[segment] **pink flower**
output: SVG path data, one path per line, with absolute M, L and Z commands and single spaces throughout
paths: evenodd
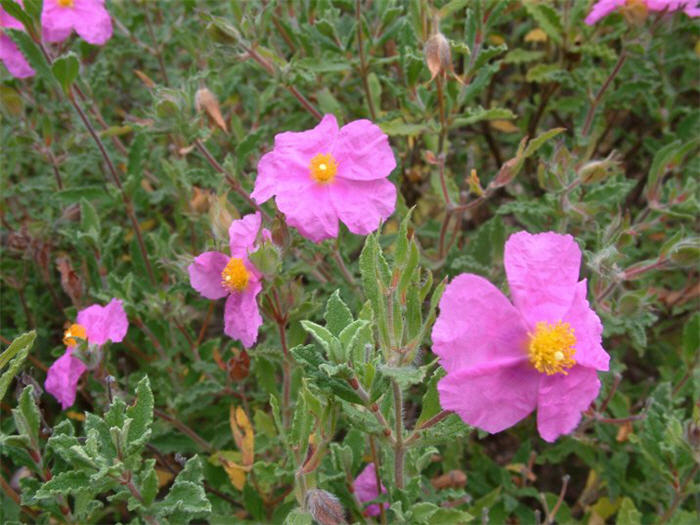
M 369 463 L 355 479 L 353 483 L 353 487 L 354 493 L 360 503 L 366 503 L 375 500 L 379 497 L 379 491 L 377 487 L 377 477 L 374 463 Z M 363 513 L 367 516 L 377 516 L 381 513 L 379 504 L 370 504 Z M 380 485 L 382 494 L 387 492 L 384 486 Z M 388 503 L 382 503 L 384 508 L 388 508 Z
M 44 38 L 50 42 L 57 42 L 65 40 L 74 29 L 89 44 L 102 45 L 112 36 L 112 24 L 110 16 L 104 5 L 104 0 L 44 0 L 41 21 Z
M 289 225 L 296 227 L 303 236 L 315 242 L 338 236 L 338 219 L 353 233 L 365 235 L 377 229 L 381 220 L 388 218 L 395 211 L 396 187 L 386 179 L 397 164 L 387 138 L 380 128 L 368 120 L 355 120 L 339 129 L 334 115 L 326 115 L 315 128 L 302 132 L 285 132 L 276 135 L 274 150 L 262 157 L 258 165 L 258 173 L 252 198 L 261 204 L 274 196 L 277 207 L 284 214 Z
M 74 404 L 79 379 L 87 369 L 83 361 L 74 355 L 78 343 L 78 339 L 86 341 L 88 345 L 101 346 L 108 341 L 121 342 L 126 334 L 128 327 L 128 321 L 121 300 L 113 299 L 105 307 L 94 305 L 80 311 L 77 317 L 77 323 L 72 325 L 65 333 L 63 340 L 67 347 L 65 353 L 54 362 L 48 370 L 44 388 L 61 403 L 63 410 Z
M 608 15 L 619 8 L 633 10 L 642 10 L 643 16 L 645 16 L 647 11 L 662 12 L 660 11 L 672 12 L 677 11 L 682 9 L 687 16 L 694 17 L 700 16 L 700 10 L 697 0 L 599 0 L 592 8 L 585 20 L 585 24 L 592 25 L 602 18 Z
M 578 281 L 581 253 L 573 237 L 550 232 L 532 235 L 524 231 L 510 236 L 505 246 L 504 262 L 513 304 L 490 281 L 473 274 L 460 274 L 448 285 L 440 302 L 440 312 L 432 332 L 433 348 L 447 374 L 437 385 L 442 409 L 455 411 L 467 424 L 495 433 L 514 425 L 537 408 L 537 427 L 542 438 L 550 442 L 574 429 L 580 421 L 581 414 L 598 394 L 600 386 L 596 370 L 608 370 L 609 356 L 601 346 L 602 324 L 586 300 L 587 280 Z
M 247 349 L 255 344 L 259 328 L 262 322 L 256 299 L 262 288 L 260 280 L 261 275 L 248 258 L 248 254 L 256 249 L 256 240 L 261 224 L 261 215 L 257 213 L 247 215 L 239 220 L 233 220 L 229 228 L 230 256 L 219 252 L 205 252 L 196 257 L 188 269 L 191 286 L 207 299 L 219 299 L 227 296 L 224 315 L 224 332 L 232 338 L 240 340 Z M 263 228 L 263 237 L 269 239 L 271 234 Z
M 32 76 L 36 73 L 29 64 L 15 43 L 7 36 L 2 28 L 24 29 L 23 25 L 17 20 L 11 16 L 0 6 L 0 61 L 2 61 L 10 74 L 17 78 L 24 78 Z

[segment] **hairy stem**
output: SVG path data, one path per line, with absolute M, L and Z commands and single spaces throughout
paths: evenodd
M 403 395 L 400 386 L 396 381 L 392 381 L 392 386 L 394 397 L 395 425 L 394 463 L 394 474 L 396 487 L 400 489 L 404 489 L 404 472 L 405 446 L 403 438 Z
M 589 108 L 582 131 L 582 137 L 586 137 L 589 133 L 596 110 L 604 94 L 622 67 L 627 57 L 625 49 L 623 50 L 620 55 L 613 69 L 599 90 Z

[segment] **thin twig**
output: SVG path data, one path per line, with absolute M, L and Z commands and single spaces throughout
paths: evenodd
M 620 55 L 616 64 L 596 95 L 588 111 L 582 131 L 582 137 L 586 137 L 589 133 L 594 115 L 603 95 L 619 72 L 625 61 L 627 56 L 625 50 L 623 50 Z
M 189 437 L 208 453 L 214 452 L 214 449 L 210 443 L 200 436 L 193 430 L 185 424 L 174 417 L 157 408 L 154 408 L 154 415 L 170 423 L 181 432 Z
M 360 73 L 368 104 L 369 110 L 372 120 L 376 121 L 377 117 L 368 81 L 368 70 L 364 51 L 363 34 L 363 27 L 361 21 L 361 0 L 356 0 L 356 17 L 357 35 L 359 51 L 360 65 Z

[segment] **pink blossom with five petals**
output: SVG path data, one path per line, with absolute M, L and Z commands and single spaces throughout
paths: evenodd
M 466 423 L 492 433 L 498 432 L 515 424 L 537 409 L 537 427 L 542 438 L 552 443 L 559 435 L 570 433 L 578 424 L 582 413 L 598 395 L 600 386 L 597 371 L 609 370 L 609 356 L 601 346 L 602 323 L 587 302 L 587 280 L 578 280 L 582 253 L 572 236 L 550 232 L 535 234 L 520 232 L 510 236 L 505 246 L 504 263 L 512 299 L 512 303 L 488 280 L 473 274 L 460 274 L 449 283 L 440 301 L 440 312 L 432 331 L 433 349 L 447 373 L 437 385 L 442 409 L 456 412 Z
M 256 240 L 261 227 L 261 214 L 257 212 L 231 222 L 229 229 L 230 255 L 212 251 L 199 254 L 188 268 L 191 286 L 206 298 L 215 300 L 227 297 L 224 314 L 224 332 L 232 338 L 240 340 L 247 349 L 253 346 L 257 340 L 258 330 L 262 322 L 256 298 L 262 289 L 261 274 L 249 260 L 248 255 L 257 249 Z M 270 239 L 269 230 L 263 229 L 262 234 L 265 239 Z
M 87 369 L 85 363 L 75 355 L 77 348 L 77 339 L 85 340 L 88 345 L 100 346 L 109 341 L 116 342 L 121 342 L 127 333 L 128 327 L 128 320 L 121 300 L 112 299 L 105 307 L 96 304 L 82 310 L 78 314 L 76 323 L 67 330 L 64 336 L 64 341 L 67 346 L 65 353 L 54 362 L 48 370 L 44 386 L 46 390 L 58 400 L 64 410 L 73 404 L 75 400 L 78 381 Z
M 339 129 L 335 116 L 328 114 L 313 129 L 302 132 L 285 132 L 276 135 L 274 149 L 262 157 L 258 165 L 258 174 L 251 197 L 261 204 L 274 196 L 277 207 L 284 214 L 288 224 L 297 228 L 303 236 L 315 242 L 337 237 L 339 219 L 352 233 L 365 235 L 377 229 L 380 223 L 393 213 L 396 200 L 396 188 L 387 178 L 397 164 L 387 137 L 378 126 L 365 119 L 352 121 Z

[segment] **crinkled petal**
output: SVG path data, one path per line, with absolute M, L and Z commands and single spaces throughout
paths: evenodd
M 545 441 L 554 442 L 560 435 L 572 432 L 578 424 L 581 418 L 581 413 L 586 410 L 597 396 L 600 388 L 600 382 L 595 370 L 580 366 L 575 366 L 568 371 L 568 375 L 556 374 L 549 376 L 543 375 L 539 390 L 537 413 L 537 424 L 540 435 Z
M 301 235 L 317 243 L 325 239 L 338 237 L 338 217 L 330 195 L 328 185 L 313 184 L 299 192 L 286 191 L 278 194 L 275 200 L 278 208 L 285 216 L 288 225 L 298 228 Z
M 533 329 L 537 322 L 544 321 L 552 323 L 561 320 L 572 304 L 580 270 L 581 252 L 573 237 L 552 232 L 533 234 L 523 231 L 511 235 L 505 244 L 504 263 L 513 303 L 526 320 L 529 328 Z
M 113 342 L 121 342 L 126 334 L 128 329 L 128 320 L 121 300 L 114 298 L 106 306 L 94 305 L 80 311 L 77 317 L 77 323 L 85 327 L 87 335 L 88 342 L 92 344 L 102 345 L 109 340 Z
M 284 151 L 285 155 L 290 149 L 305 154 L 307 158 L 306 165 L 311 158 L 318 153 L 330 153 L 337 138 L 338 134 L 338 126 L 335 116 L 327 113 L 315 127 L 309 130 L 300 132 L 283 132 L 275 136 L 275 148 Z
M 366 119 L 361 119 L 349 123 L 340 129 L 332 153 L 338 163 L 338 176 L 346 179 L 366 181 L 385 178 L 396 168 L 396 162 L 386 134 L 377 125 Z
M 396 201 L 396 188 L 393 183 L 386 179 L 363 181 L 354 181 L 337 178 L 327 188 L 332 199 L 334 207 L 340 220 L 355 234 L 366 235 L 374 231 L 379 227 L 380 221 L 384 221 L 394 212 Z
M 75 0 L 74 8 L 75 14 L 74 27 L 79 36 L 89 43 L 95 45 L 103 45 L 111 38 L 113 31 L 111 19 L 109 13 L 105 8 L 103 2 L 96 0 Z
M 449 373 L 438 382 L 437 386 L 441 407 L 446 410 L 454 411 L 468 424 L 492 433 L 501 431 L 513 425 L 524 418 L 533 411 L 536 405 L 541 374 L 529 365 L 526 358 L 517 359 L 500 360 Z
M 432 330 L 433 352 L 439 356 L 441 365 L 449 372 L 465 369 L 503 359 L 516 359 L 528 355 L 525 346 L 527 338 L 527 330 L 518 312 L 498 288 L 482 277 L 472 274 L 461 274 L 453 279 L 446 287 L 439 304 L 439 314 Z
M 75 16 L 72 8 L 61 7 L 56 0 L 44 0 L 41 18 L 42 31 L 44 39 L 49 42 L 59 42 L 67 38 L 71 33 L 74 27 L 74 20 Z
M 73 405 L 76 395 L 78 381 L 87 368 L 83 362 L 72 354 L 74 347 L 69 347 L 62 356 L 55 361 L 48 370 L 44 386 L 46 391 L 53 395 L 61 404 L 63 410 Z
M 380 493 L 378 489 L 377 482 L 376 472 L 374 463 L 369 463 L 355 479 L 353 483 L 353 490 L 357 500 L 361 503 L 365 503 L 377 499 Z M 371 504 L 365 509 L 364 514 L 368 516 L 377 516 L 381 513 L 379 504 Z M 384 486 L 380 485 L 382 494 L 387 492 Z M 388 503 L 383 503 L 384 507 L 388 509 Z
M 262 288 L 261 283 L 256 279 L 252 279 L 249 284 L 247 289 L 242 292 L 232 293 L 228 298 L 225 305 L 224 318 L 225 325 L 224 332 L 233 339 L 237 339 L 247 348 L 251 347 L 256 343 L 259 328 L 262 324 L 262 318 L 260 314 L 256 298 Z
M 7 13 L 4 8 L 0 7 L 0 28 L 5 28 L 20 29 L 24 30 L 24 27 L 22 23 Z M 24 3 L 20 0 L 17 1 L 22 8 Z
M 617 9 L 617 8 L 625 5 L 626 0 L 599 0 L 591 9 L 584 22 L 588 25 L 593 25 L 601 19 Z
M 230 292 L 221 284 L 222 278 L 222 273 L 230 258 L 219 252 L 204 252 L 195 258 L 193 262 L 188 266 L 188 270 L 191 286 L 203 296 L 209 299 L 219 299 L 225 297 Z
M 35 72 L 17 46 L 6 34 L 0 34 L 0 59 L 3 63 L 11 75 L 17 78 L 26 78 L 34 75 Z
M 248 252 L 253 252 L 255 243 L 261 224 L 261 216 L 259 212 L 247 215 L 238 220 L 232 221 L 228 231 L 229 235 L 231 256 L 239 258 L 247 258 Z
M 596 312 L 592 310 L 586 298 L 587 294 L 587 281 L 584 279 L 577 284 L 575 296 L 570 309 L 562 320 L 568 322 L 573 329 L 576 340 L 574 359 L 579 365 L 603 371 L 609 370 L 609 355 L 601 346 L 603 326 Z
M 258 163 L 258 172 L 251 197 L 258 203 L 264 203 L 275 195 L 279 195 L 287 192 L 296 193 L 303 191 L 315 184 L 310 175 L 309 166 L 309 161 L 311 157 L 303 153 L 299 153 L 289 150 L 282 154 L 277 149 L 264 155 Z

